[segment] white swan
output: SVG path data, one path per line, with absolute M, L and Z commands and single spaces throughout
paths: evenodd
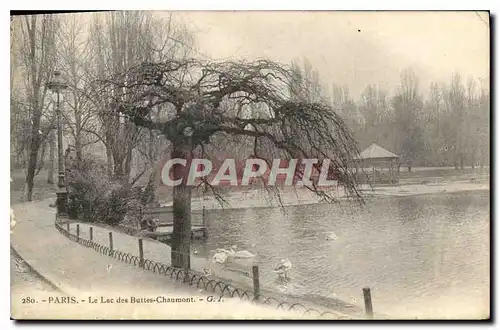
M 212 257 L 212 261 L 213 263 L 224 264 L 227 260 L 227 255 L 223 253 L 218 252 Z
M 231 252 L 233 252 L 229 255 L 233 258 L 237 258 L 242 259 L 254 258 L 255 256 L 255 255 L 246 250 L 236 251 L 237 247 L 238 246 L 234 245 L 231 248 Z
M 329 241 L 330 240 L 337 240 L 338 238 L 338 236 L 333 232 L 329 233 L 327 233 L 325 237 L 325 240 Z
M 282 276 L 286 280 L 288 279 L 287 275 L 288 271 L 292 268 L 292 264 L 288 258 L 284 258 L 286 259 L 282 259 L 279 264 L 274 270 L 275 274 L 276 272 L 281 279 Z
M 234 252 L 234 250 L 230 249 L 232 250 L 221 249 L 223 248 L 218 248 L 214 251 L 216 251 L 216 253 L 223 253 L 227 255 L 232 255 Z
M 228 254 L 222 251 L 217 251 L 213 257 L 212 258 L 212 262 L 220 264 L 224 264 L 227 260 L 228 258 Z

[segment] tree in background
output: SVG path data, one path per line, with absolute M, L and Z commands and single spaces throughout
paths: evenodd
M 479 157 L 479 163 L 481 167 L 485 166 L 490 164 L 490 104 L 490 94 L 488 90 L 481 85 L 477 103 L 477 107 L 478 117 L 476 121 L 477 125 L 474 130 L 475 137 L 478 141 Z
M 93 37 L 89 42 L 92 50 L 92 61 L 97 64 L 89 69 L 89 81 L 94 82 L 105 77 L 115 77 L 140 63 L 154 61 L 159 61 L 178 57 L 182 58 L 188 54 L 194 41 L 188 31 L 181 25 L 176 25 L 171 14 L 167 22 L 155 19 L 150 12 L 133 12 L 123 11 L 94 16 L 91 29 Z M 109 174 L 124 183 L 135 183 L 145 171 L 145 165 L 131 178 L 134 153 L 136 154 L 135 159 L 142 158 L 146 165 L 150 165 L 159 158 L 160 145 L 164 140 L 144 131 L 113 110 L 106 107 L 106 101 L 116 95 L 128 98 L 129 93 L 122 93 L 126 86 L 120 89 L 98 90 L 94 88 L 89 93 L 96 109 L 98 123 L 95 128 L 90 130 L 105 146 Z M 150 113 L 151 119 L 159 115 L 157 108 Z
M 47 182 L 53 183 L 55 156 L 55 105 L 46 86 L 56 67 L 60 70 L 69 87 L 64 94 L 61 105 L 63 117 L 63 132 L 65 145 L 75 150 L 77 159 L 81 159 L 85 150 L 94 152 L 103 145 L 107 155 L 107 159 L 101 160 L 99 155 L 96 161 L 105 163 L 108 167 L 108 175 L 132 186 L 159 159 L 168 142 L 150 131 L 137 127 L 104 106 L 103 101 L 111 95 L 100 95 L 95 88 L 95 81 L 126 70 L 139 63 L 188 56 L 194 47 L 194 37 L 171 13 L 166 19 L 156 18 L 149 12 L 125 12 L 94 13 L 87 22 L 83 19 L 90 17 L 81 14 L 39 15 L 11 18 L 11 150 L 11 162 L 14 167 L 26 167 L 26 196 L 32 200 L 33 179 L 43 167 L 48 168 Z M 150 115 L 155 116 L 155 111 Z
M 443 135 L 442 126 L 446 119 L 445 114 L 443 111 L 444 103 L 442 90 L 437 83 L 433 82 L 430 85 L 428 97 L 424 103 L 424 107 L 421 118 L 421 122 L 423 134 L 424 153 L 423 156 L 428 164 L 436 166 L 442 166 L 447 163 L 446 152 L 446 142 Z
M 454 73 L 452 77 L 451 84 L 444 91 L 444 101 L 446 112 L 446 119 L 443 124 L 443 128 L 447 149 L 452 155 L 452 162 L 456 169 L 463 168 L 465 152 L 465 134 L 464 136 L 466 110 L 465 99 L 465 89 L 462 84 L 460 75 L 458 73 Z
M 368 85 L 362 93 L 359 103 L 359 112 L 363 119 L 363 123 L 361 127 L 359 127 L 357 136 L 364 146 L 368 146 L 375 143 L 390 149 L 396 149 L 394 132 L 393 127 L 394 126 L 392 114 L 390 110 L 386 92 L 379 87 L 372 85 Z
M 26 180 L 27 191 L 26 196 L 28 201 L 32 201 L 34 181 L 40 156 L 39 152 L 54 124 L 54 114 L 48 110 L 48 90 L 45 84 L 49 81 L 55 63 L 56 47 L 56 35 L 58 27 L 58 21 L 51 15 L 32 15 L 21 17 L 16 23 L 21 32 L 20 41 L 20 64 L 24 80 L 22 84 L 22 98 L 17 103 L 25 114 L 25 118 L 29 136 L 24 137 L 29 141 L 24 146 L 28 151 L 28 158 Z
M 359 109 L 352 97 L 351 98 L 349 87 L 346 85 L 338 86 L 340 85 L 333 84 L 331 87 L 331 92 L 330 103 L 337 113 L 345 120 L 347 124 L 351 129 L 359 131 L 361 129 L 362 123 L 361 118 L 359 114 Z
M 90 40 L 86 36 L 85 26 L 78 15 L 60 17 L 61 27 L 58 34 L 58 47 L 59 69 L 63 72 L 65 80 L 69 87 L 65 95 L 65 111 L 63 111 L 67 132 L 73 142 L 67 144 L 71 144 L 75 151 L 77 159 L 81 161 L 83 157 L 83 149 L 87 146 L 95 143 L 99 140 L 87 132 L 96 120 L 96 114 L 95 110 L 92 106 L 92 100 L 89 96 L 90 88 L 88 78 L 86 75 L 86 66 L 90 65 L 90 61 L 92 60 L 89 46 Z
M 422 98 L 419 93 L 418 84 L 418 79 L 415 74 L 411 69 L 406 69 L 401 73 L 400 83 L 393 98 L 392 103 L 395 113 L 395 125 L 399 136 L 398 149 L 400 154 L 407 165 L 410 172 L 414 161 L 421 153 L 422 149 L 422 133 L 419 118 L 423 105 Z

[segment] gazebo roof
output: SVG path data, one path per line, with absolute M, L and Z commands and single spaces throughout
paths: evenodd
M 374 143 L 373 144 L 362 152 L 360 153 L 359 157 L 354 157 L 359 160 L 365 159 L 386 159 L 390 158 L 391 159 L 395 159 L 399 158 L 399 156 L 381 147 Z

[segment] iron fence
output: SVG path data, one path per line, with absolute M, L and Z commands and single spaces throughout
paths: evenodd
M 324 318 L 344 319 L 348 317 L 344 315 L 329 311 L 323 311 L 313 308 L 308 308 L 302 304 L 297 302 L 294 303 L 282 301 L 272 297 L 267 297 L 261 294 L 256 294 L 250 290 L 245 290 L 223 282 L 209 278 L 200 272 L 193 270 L 187 270 L 166 265 L 159 262 L 147 259 L 141 259 L 140 257 L 114 249 L 91 240 L 80 237 L 63 228 L 59 222 L 56 222 L 55 226 L 62 234 L 71 240 L 84 246 L 93 249 L 101 254 L 106 255 L 125 263 L 130 264 L 161 275 L 168 276 L 172 279 L 179 280 L 192 286 L 196 284 L 196 288 L 200 289 L 223 296 L 234 298 L 236 297 L 254 303 L 271 306 L 275 305 L 278 311 L 301 312 L 303 316 L 314 316 Z

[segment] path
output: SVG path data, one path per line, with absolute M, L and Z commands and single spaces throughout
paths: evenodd
M 75 243 L 59 233 L 54 226 L 54 209 L 48 207 L 49 201 L 42 201 L 13 205 L 17 223 L 11 233 L 11 246 L 37 273 L 60 289 L 69 297 L 76 297 L 75 303 L 62 303 L 62 296 L 44 288 L 27 288 L 23 291 L 13 291 L 11 298 L 11 317 L 18 319 L 34 318 L 43 319 L 49 318 L 68 319 L 176 319 L 282 319 L 305 318 L 297 313 L 277 311 L 273 308 L 255 305 L 238 299 L 225 298 L 219 303 L 207 303 L 207 293 L 156 274 L 138 268 L 100 254 L 93 250 Z M 162 244 L 145 240 L 144 248 L 147 258 L 159 260 L 169 264 L 169 247 Z M 115 249 L 136 254 L 136 239 L 127 235 L 114 232 Z M 130 303 L 132 297 L 143 298 L 155 298 L 159 296 L 174 298 L 193 298 L 195 302 L 173 303 Z M 107 230 L 103 229 L 94 231 L 94 239 L 105 242 Z M 115 299 L 115 303 L 89 303 L 89 299 L 105 299 Z M 128 299 L 128 303 L 116 303 L 118 297 Z M 88 229 L 82 225 L 82 235 Z
M 105 246 L 109 246 L 109 232 L 112 232 L 113 242 L 113 249 L 130 254 L 135 256 L 139 256 L 139 238 L 131 236 L 127 234 L 87 223 L 75 222 L 70 224 L 70 233 L 76 234 L 77 223 L 79 225 L 81 238 L 90 239 L 90 227 L 93 227 L 93 241 Z M 171 250 L 170 246 L 153 239 L 143 238 L 143 244 L 144 258 L 167 265 L 171 265 Z M 217 267 L 204 258 L 198 257 L 192 253 L 191 256 L 191 268 L 200 272 L 205 268 L 210 268 L 214 275 L 226 278 L 228 282 L 231 282 L 230 278 L 235 277 L 228 271 Z M 251 288 L 252 282 L 250 277 L 243 277 L 238 281 L 250 288 Z M 239 265 L 241 270 L 251 273 L 251 263 L 243 263 Z M 67 229 L 66 225 L 62 225 L 64 229 Z

